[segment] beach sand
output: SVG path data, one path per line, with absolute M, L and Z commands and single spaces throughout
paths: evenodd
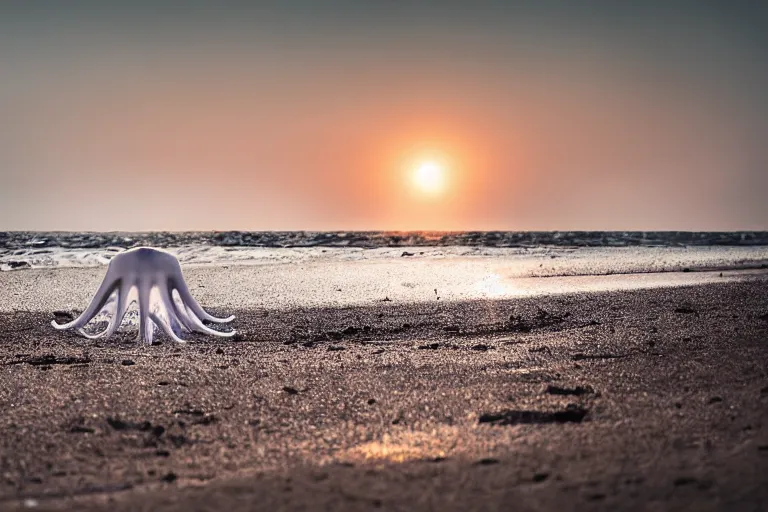
M 521 281 L 503 277 L 484 288 L 469 288 L 460 276 L 443 290 L 432 284 L 446 281 L 426 271 L 392 275 L 365 265 L 323 273 L 312 287 L 313 267 L 283 268 L 283 278 L 265 277 L 258 267 L 184 269 L 194 294 L 215 314 L 236 314 L 237 338 L 224 340 L 192 335 L 188 344 L 138 345 L 128 331 L 106 341 L 91 341 L 49 326 L 56 310 L 62 319 L 85 306 L 105 269 L 23 270 L 0 275 L 0 509 L 221 510 L 420 510 L 616 510 L 767 510 L 768 504 L 768 278 L 765 273 L 690 273 L 594 278 L 539 278 L 518 295 L 508 287 Z

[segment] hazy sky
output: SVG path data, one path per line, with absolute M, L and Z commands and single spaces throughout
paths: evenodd
M 247 7 L 221 2 L 180 2 L 158 7 L 159 2 L 29 2 L 0 2 L 0 230 L 224 230 L 467 229 L 543 230 L 560 229 L 703 230 L 768 229 L 768 1 L 619 2 L 545 1 L 282 1 Z M 428 195 L 414 188 L 410 174 L 424 161 L 436 162 L 446 175 L 443 193 Z

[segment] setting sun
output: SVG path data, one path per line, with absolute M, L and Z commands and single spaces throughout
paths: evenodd
M 445 184 L 445 175 L 443 167 L 435 161 L 427 161 L 418 165 L 413 175 L 413 182 L 415 186 L 419 191 L 432 195 L 438 194 L 443 191 Z

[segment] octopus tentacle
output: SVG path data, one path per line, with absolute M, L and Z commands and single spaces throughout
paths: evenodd
M 133 285 L 124 283 L 118 291 L 118 300 L 116 312 L 114 319 L 115 323 L 110 326 L 106 336 L 109 337 L 117 331 L 121 325 L 126 314 L 129 304 L 129 298 Z
M 186 341 L 180 338 L 174 333 L 172 328 L 168 323 L 163 321 L 158 315 L 153 312 L 149 314 L 150 319 L 161 329 L 170 337 L 175 341 L 179 343 L 186 343 Z
M 82 329 L 78 330 L 81 334 L 90 339 L 107 338 L 114 334 L 121 325 L 126 313 L 129 304 L 128 299 L 132 286 L 124 283 L 117 289 L 117 303 L 116 308 L 111 317 L 107 328 L 100 333 L 94 334 L 88 334 Z
M 161 288 L 161 299 L 166 310 L 169 316 L 173 315 L 175 320 L 185 329 L 190 332 L 196 329 L 193 322 L 186 316 L 186 312 L 181 310 L 173 298 L 171 284 L 169 279 L 167 286 Z
M 99 313 L 114 291 L 120 284 L 120 279 L 110 279 L 109 270 L 107 275 L 90 303 L 86 310 L 74 320 L 65 324 L 59 324 L 54 320 L 50 323 L 53 327 L 59 330 L 64 330 L 74 328 L 81 328 L 87 324 L 95 315 Z
M 193 297 L 187 285 L 180 274 L 178 277 L 175 276 L 171 278 L 174 287 L 178 292 L 183 301 L 199 319 L 215 323 L 226 323 L 231 321 L 235 318 L 234 315 L 227 318 L 221 318 L 215 317 L 206 312 Z
M 170 327 L 177 336 L 184 332 L 188 332 L 186 328 L 182 325 L 177 317 L 173 316 L 169 316 Z
M 107 327 L 99 333 L 91 334 L 86 331 L 84 326 L 77 331 L 85 337 L 89 339 L 97 339 L 103 337 L 115 323 L 115 316 L 117 309 L 116 305 L 119 300 L 119 288 L 110 298 L 105 306 L 101 311 L 107 315 L 109 320 Z M 117 297 L 113 296 L 117 295 Z
M 174 310 L 177 314 L 184 322 L 190 332 L 196 331 L 195 323 L 191 320 L 189 312 L 180 295 L 179 295 L 177 301 L 173 296 L 173 287 L 169 291 L 172 300 L 172 304 L 175 308 Z
M 217 336 L 230 336 L 235 334 L 235 331 L 224 333 L 211 329 L 203 324 L 191 309 L 191 306 L 182 302 L 183 307 L 180 307 L 172 297 L 172 288 L 163 291 L 162 295 L 163 301 L 170 318 L 173 318 L 189 331 L 193 331 L 210 334 Z
M 154 326 L 148 314 L 147 322 L 147 326 L 146 333 L 144 337 L 145 342 L 149 345 L 152 345 L 154 336 Z
M 189 317 L 195 326 L 196 331 L 220 337 L 230 337 L 235 335 L 236 331 L 234 330 L 226 332 L 218 331 L 210 328 L 204 325 L 200 319 L 196 316 L 189 306 L 187 306 L 188 310 L 187 311 Z
M 138 288 L 139 320 L 138 340 L 145 339 L 149 345 L 151 344 L 154 330 L 148 318 L 150 311 L 150 294 L 152 287 L 147 281 L 139 281 L 137 288 Z
M 192 332 L 194 327 L 190 320 L 186 316 L 182 317 L 179 314 L 180 312 L 174 303 L 167 290 L 162 290 L 161 296 L 163 307 L 166 313 L 169 326 L 174 333 L 185 332 Z

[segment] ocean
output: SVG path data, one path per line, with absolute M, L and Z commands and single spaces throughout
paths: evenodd
M 116 247 L 125 249 L 140 246 L 151 246 L 164 248 L 196 245 L 234 247 L 357 247 L 361 248 L 458 246 L 485 247 L 617 247 L 640 246 L 745 246 L 768 245 L 768 232 L 741 231 L 729 232 L 641 231 L 475 231 L 453 232 L 334 231 L 322 232 L 298 231 L 227 231 L 191 232 L 148 232 L 136 233 L 114 232 L 107 233 L 91 232 L 0 232 L 0 251 L 52 248 L 89 249 Z
M 768 260 L 768 232 L 587 231 L 389 232 L 317 232 L 301 231 L 279 232 L 216 231 L 212 232 L 147 232 L 137 233 L 115 232 L 0 232 L 0 271 L 34 268 L 99 266 L 107 264 L 112 257 L 127 249 L 140 246 L 164 248 L 175 254 L 183 264 L 205 265 L 281 263 L 323 259 L 346 260 L 402 258 L 503 257 L 519 260 L 527 275 L 581 275 L 599 273 L 627 273 L 706 269 L 764 268 Z

